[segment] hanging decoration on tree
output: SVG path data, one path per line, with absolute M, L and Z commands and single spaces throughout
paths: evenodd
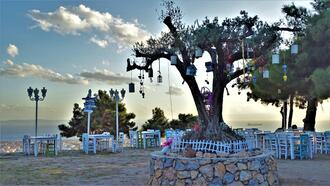
M 152 65 L 148 70 L 148 76 L 150 79 L 151 84 L 153 81 L 152 77 L 153 79 L 153 72 Z
M 159 62 L 159 70 L 158 71 L 159 75 L 157 77 L 157 83 L 162 83 L 162 78 L 160 68 L 160 59 L 158 60 Z
M 272 55 L 272 64 L 279 64 L 280 60 L 280 57 L 278 52 L 274 52 Z
M 144 74 L 143 70 L 140 70 L 140 73 L 138 77 L 140 80 L 140 88 L 139 92 L 142 96 L 143 99 L 145 95 L 144 90 Z
M 201 48 L 197 47 L 195 49 L 195 58 L 199 58 L 202 57 L 203 53 L 203 50 Z
M 210 116 L 212 112 L 213 98 L 213 93 L 206 87 L 202 87 L 201 89 L 201 93 L 203 97 L 203 102 L 205 107 L 208 112 L 208 113 Z
M 283 74 L 283 79 L 286 83 L 287 79 L 287 65 L 285 64 L 284 63 L 282 67 L 283 68 L 284 76 Z
M 187 66 L 186 73 L 187 76 L 195 76 L 197 71 L 197 69 L 194 64 L 191 64 Z
M 268 69 L 264 69 L 263 72 L 263 78 L 268 79 L 269 77 L 269 70 Z
M 134 93 L 135 91 L 135 85 L 132 81 L 132 70 L 131 73 L 131 83 L 129 83 L 129 93 Z
M 170 59 L 171 61 L 171 65 L 176 65 L 177 63 L 177 56 L 176 55 L 172 55 Z
M 298 54 L 298 44 L 294 43 L 295 44 L 291 45 L 291 54 Z

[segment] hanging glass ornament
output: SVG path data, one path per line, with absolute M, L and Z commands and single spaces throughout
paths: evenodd
M 283 64 L 282 67 L 284 73 L 287 73 L 287 65 L 285 64 Z
M 177 56 L 176 55 L 172 55 L 171 58 L 171 65 L 176 65 L 177 63 Z
M 278 94 L 281 94 L 281 89 L 278 89 Z
M 206 72 L 210 72 L 213 71 L 213 63 L 211 62 L 207 62 L 205 63 L 206 71 Z
M 287 77 L 286 73 L 283 77 L 283 79 L 286 83 L 287 79 Z
M 188 66 L 186 70 L 186 75 L 189 76 L 195 76 L 197 71 L 197 69 L 194 64 L 192 64 Z
M 294 44 L 292 45 L 291 46 L 291 54 L 298 54 L 298 44 Z
M 269 70 L 265 69 L 267 70 L 263 70 L 263 78 L 269 78 Z
M 195 58 L 197 58 L 202 57 L 203 53 L 203 50 L 201 48 L 197 47 L 196 46 L 195 53 Z
M 274 53 L 273 55 L 272 53 L 272 64 L 279 64 L 280 60 L 280 57 L 278 53 Z

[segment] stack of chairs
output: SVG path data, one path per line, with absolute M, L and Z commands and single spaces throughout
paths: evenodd
M 324 151 L 327 155 L 328 154 L 330 153 L 330 131 L 326 131 L 325 133 L 324 131 Z
M 272 152 L 275 157 L 278 158 L 278 147 L 276 135 L 272 133 L 266 133 L 264 137 L 265 145 L 264 149 L 266 149 L 268 151 Z

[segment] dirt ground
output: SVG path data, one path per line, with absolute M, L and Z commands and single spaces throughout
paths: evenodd
M 149 175 L 149 154 L 156 149 L 141 150 L 143 149 L 132 149 L 126 148 L 123 153 L 101 153 L 94 155 L 86 155 L 79 151 L 69 151 L 63 152 L 57 157 L 31 157 L 24 156 L 20 153 L 6 154 L 0 155 L 0 185 L 126 185 L 146 185 Z M 281 185 L 330 185 L 330 155 L 321 155 L 312 160 L 278 160 L 278 169 Z

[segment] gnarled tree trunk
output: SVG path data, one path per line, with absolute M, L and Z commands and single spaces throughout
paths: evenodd
M 290 95 L 289 106 L 289 111 L 288 124 L 288 128 L 291 128 L 292 127 L 292 123 L 293 111 L 293 105 L 294 103 L 293 102 L 294 96 Z
M 308 104 L 306 112 L 306 115 L 304 119 L 303 118 L 304 126 L 304 131 L 315 131 L 315 121 L 317 109 L 317 99 L 315 98 L 309 98 L 308 100 Z

